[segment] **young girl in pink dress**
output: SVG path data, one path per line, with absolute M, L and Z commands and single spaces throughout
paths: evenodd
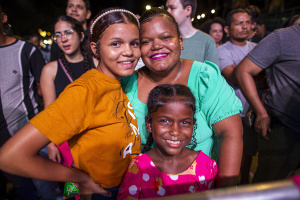
M 185 193 L 191 193 L 208 190 L 214 187 L 214 182 L 217 172 L 217 165 L 215 161 L 200 151 L 196 151 L 186 148 L 192 139 L 193 143 L 193 129 L 195 125 L 195 120 L 194 116 L 195 110 L 195 99 L 189 88 L 183 85 L 176 84 L 176 85 L 165 84 L 157 86 L 150 92 L 147 104 L 148 110 L 148 114 L 145 119 L 147 131 L 150 133 L 147 143 L 148 148 L 155 142 L 154 147 L 146 153 L 132 160 L 127 170 L 119 190 L 118 199 L 134 198 L 139 199 L 154 198 Z

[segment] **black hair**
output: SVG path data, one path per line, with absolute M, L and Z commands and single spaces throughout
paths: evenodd
M 124 12 L 112 12 L 100 18 L 94 25 L 92 30 L 93 30 L 89 37 L 89 42 L 95 42 L 96 44 L 96 54 L 93 56 L 99 60 L 100 59 L 99 50 L 98 48 L 100 44 L 100 40 L 102 37 L 104 32 L 110 25 L 115 24 L 122 23 L 126 24 L 131 23 L 137 26 L 138 28 L 138 22 L 136 18 L 132 15 L 128 13 Z M 117 9 L 121 9 L 117 7 L 112 7 L 103 10 L 94 17 L 93 21 L 97 19 L 97 17 L 106 12 L 112 10 Z
M 223 37 L 221 41 L 221 43 L 224 43 L 225 42 L 226 34 L 224 30 L 225 24 L 226 23 L 224 19 L 219 17 L 215 17 L 214 19 L 210 19 L 208 20 L 200 26 L 200 30 L 208 34 L 210 34 L 210 32 L 212 24 L 217 23 L 221 25 L 222 27 L 223 33 Z
M 170 102 L 179 102 L 177 101 L 183 102 L 191 108 L 193 112 L 194 115 L 196 111 L 195 98 L 193 94 L 189 88 L 187 86 L 179 84 L 171 85 L 173 84 L 163 84 L 157 86 L 151 90 L 149 94 L 147 103 L 148 113 L 145 120 L 146 120 L 151 123 L 152 119 L 152 114 L 157 111 L 158 108 L 161 107 Z M 149 133 L 146 144 L 143 149 L 143 153 L 149 151 L 154 141 L 152 135 L 152 133 Z M 196 145 L 196 140 L 194 136 L 196 134 L 193 134 L 191 143 L 193 143 L 192 149 L 194 149 Z M 194 131 L 195 129 L 195 117 L 194 119 Z
M 252 5 L 249 6 L 245 9 L 248 14 L 249 14 L 251 19 L 251 23 L 257 22 L 260 18 L 261 14 L 261 12 L 258 6 Z
M 64 15 L 59 17 L 58 17 L 54 25 L 61 21 L 64 21 L 70 24 L 73 30 L 77 33 L 79 38 L 83 37 L 82 36 L 82 32 L 83 34 L 84 32 L 82 25 L 75 19 L 69 16 Z M 87 71 L 93 67 L 90 66 L 94 66 L 89 62 L 94 62 L 90 58 L 88 54 L 88 53 L 84 47 L 83 42 L 81 42 L 80 45 L 81 53 L 83 54 L 84 60 L 84 67 L 85 71 Z M 61 59 L 62 63 L 73 80 L 75 80 L 74 74 L 70 66 L 68 61 L 66 59 L 63 51 L 62 50 L 59 58 Z
M 184 9 L 188 6 L 191 6 L 192 8 L 191 14 L 190 17 L 191 19 L 195 16 L 197 8 L 197 1 L 195 0 L 180 0 L 181 3 Z
M 158 7 L 154 7 L 149 10 L 146 10 L 142 15 L 139 20 L 141 25 L 147 22 L 150 22 L 153 18 L 158 16 L 163 17 L 167 19 L 175 25 L 177 32 L 178 36 L 180 36 L 180 32 L 179 29 L 178 24 L 175 19 L 169 12 L 164 9 L 156 8 Z
M 296 20 L 300 19 L 300 15 L 298 14 L 293 16 L 291 18 L 285 22 L 283 27 L 285 28 L 286 27 L 292 26 Z
M 226 26 L 230 27 L 232 22 L 234 21 L 233 16 L 234 14 L 241 13 L 246 13 L 248 14 L 244 9 L 240 8 L 236 9 L 235 9 L 229 12 L 226 17 Z

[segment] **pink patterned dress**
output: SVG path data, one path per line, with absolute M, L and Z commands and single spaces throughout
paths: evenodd
M 200 151 L 197 157 L 189 168 L 183 172 L 176 174 L 167 174 L 159 170 L 154 164 L 148 154 L 144 154 L 132 160 L 126 172 L 122 183 L 120 187 L 117 199 L 119 200 L 130 199 L 141 199 L 162 197 L 166 196 L 175 195 L 186 193 L 191 193 L 208 190 L 214 188 L 214 180 L 216 176 L 217 172 L 217 165 L 215 161 Z

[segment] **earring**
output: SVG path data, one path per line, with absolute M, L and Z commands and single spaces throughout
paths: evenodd
M 182 45 L 181 50 L 184 50 L 184 47 Z

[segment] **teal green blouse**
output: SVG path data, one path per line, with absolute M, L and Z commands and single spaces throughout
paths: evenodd
M 195 112 L 196 123 L 194 132 L 196 140 L 196 148 L 193 150 L 200 150 L 212 158 L 217 160 L 218 156 L 219 142 L 212 128 L 212 125 L 230 116 L 240 113 L 242 110 L 242 105 L 240 101 L 236 96 L 234 90 L 230 87 L 222 76 L 217 65 L 211 62 L 206 61 L 203 63 L 195 61 L 192 66 L 189 76 L 187 85 L 191 90 L 195 97 L 196 101 L 196 114 Z M 145 124 L 145 117 L 147 114 L 147 105 L 142 102 L 138 99 L 137 82 L 137 71 L 132 75 L 122 79 L 122 86 L 134 110 L 137 119 L 143 145 L 145 145 L 149 134 L 146 129 Z M 187 147 L 191 147 L 191 143 L 190 145 Z

